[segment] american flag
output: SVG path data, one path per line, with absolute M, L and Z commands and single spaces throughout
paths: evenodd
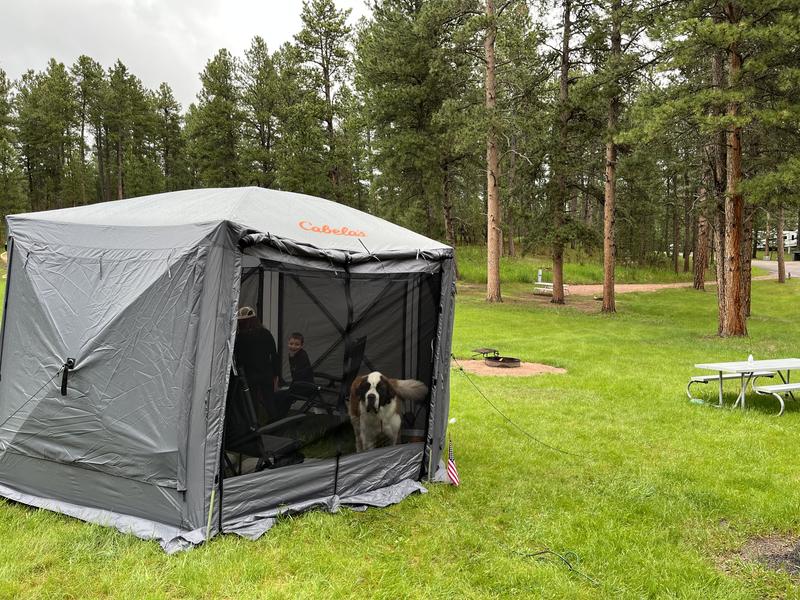
M 449 448 L 447 466 L 446 468 L 448 476 L 452 484 L 456 486 L 460 486 L 460 481 L 454 457 L 453 449 L 452 438 L 449 438 Z

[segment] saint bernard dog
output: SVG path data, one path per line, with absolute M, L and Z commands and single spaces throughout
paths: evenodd
M 424 399 L 428 391 L 427 386 L 420 381 L 411 379 L 400 380 L 388 378 L 378 371 L 356 377 L 351 387 L 348 410 L 355 435 L 356 451 L 360 452 L 383 446 L 399 444 L 403 409 L 410 409 L 411 405 Z

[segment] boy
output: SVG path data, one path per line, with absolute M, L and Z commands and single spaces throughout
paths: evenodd
M 303 349 L 304 343 L 304 336 L 298 332 L 292 332 L 288 339 L 288 357 L 291 374 L 291 378 L 293 382 L 303 382 L 314 383 L 314 376 L 311 364 L 307 352 Z

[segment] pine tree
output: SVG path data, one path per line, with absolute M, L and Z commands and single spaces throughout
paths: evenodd
M 154 135 L 156 150 L 161 168 L 164 183 L 163 187 L 164 191 L 172 191 L 184 189 L 190 186 L 187 168 L 186 141 L 182 126 L 181 105 L 175 100 L 171 87 L 166 83 L 161 83 L 155 98 L 155 108 L 157 112 L 157 122 Z
M 615 296 L 616 230 L 616 172 L 618 149 L 614 137 L 617 131 L 622 95 L 619 72 L 622 55 L 622 0 L 612 0 L 609 8 L 611 25 L 610 29 L 609 88 L 606 151 L 606 161 L 604 195 L 604 245 L 603 249 L 604 265 L 603 296 L 602 312 L 607 313 L 616 312 Z
M 240 105 L 240 94 L 237 84 L 238 65 L 236 60 L 226 49 L 222 49 L 207 64 L 200 76 L 202 88 L 198 95 L 198 104 L 191 106 L 187 115 L 187 129 L 192 146 L 191 150 L 199 183 L 204 186 L 215 187 L 227 187 L 240 185 L 242 181 L 239 153 L 241 141 L 242 112 Z
M 113 195 L 118 199 L 155 193 L 164 190 L 163 173 L 157 154 L 155 138 L 158 118 L 156 96 L 150 91 L 145 89 L 140 79 L 130 72 L 119 59 L 108 73 L 108 85 L 104 96 L 103 117 L 106 134 L 107 167 L 111 176 Z
M 24 175 L 20 166 L 20 158 L 15 147 L 16 142 L 14 128 L 14 122 L 12 94 L 12 85 L 5 72 L 0 68 L 0 230 L 2 243 L 5 243 L 6 236 L 5 227 L 5 219 L 6 215 L 25 210 L 27 206 L 24 185 Z
M 131 89 L 132 85 L 131 76 L 126 66 L 119 59 L 108 72 L 108 86 L 104 104 L 104 123 L 108 130 L 108 146 L 106 150 L 112 154 L 113 163 L 110 159 L 107 164 L 113 188 L 113 197 L 120 199 L 125 198 L 125 164 L 124 157 L 129 141 L 129 124 L 132 112 L 131 101 Z
M 481 159 L 481 135 L 485 146 L 485 133 L 478 129 L 484 120 L 480 112 L 482 85 L 475 65 L 473 33 L 464 31 L 472 14 L 457 2 L 405 2 L 401 0 L 385 0 L 375 4 L 371 20 L 358 32 L 355 85 L 363 97 L 365 125 L 369 134 L 369 157 L 371 165 L 371 190 L 373 210 L 386 217 L 431 235 L 444 235 L 449 244 L 456 246 L 456 213 L 459 205 L 474 207 L 479 197 L 474 191 L 482 186 L 475 167 Z
M 798 21 L 798 4 L 797 0 L 766 2 L 718 2 L 698 0 L 678 7 L 663 18 L 661 36 L 670 55 L 668 68 L 673 74 L 665 102 L 651 110 L 650 125 L 663 136 L 675 131 L 683 131 L 682 146 L 691 148 L 685 133 L 706 137 L 704 152 L 707 166 L 700 170 L 705 189 L 713 190 L 717 206 L 716 217 L 709 220 L 715 230 L 715 250 L 719 289 L 719 334 L 725 336 L 747 335 L 746 320 L 750 303 L 750 263 L 755 205 L 762 202 L 757 192 L 759 179 L 769 187 L 763 178 L 781 160 L 771 161 L 760 158 L 766 151 L 775 159 L 773 143 L 778 139 L 797 96 L 782 84 L 792 80 L 787 74 L 797 60 L 792 45 Z
M 342 86 L 338 93 L 338 103 L 341 115 L 338 125 L 336 151 L 334 162 L 340 166 L 338 188 L 339 186 L 341 202 L 362 210 L 368 209 L 368 198 L 369 190 L 366 184 L 370 176 L 368 160 L 367 140 L 369 136 L 362 101 L 348 86 Z
M 280 84 L 273 60 L 263 39 L 256 35 L 246 53 L 239 72 L 243 111 L 242 144 L 241 153 L 243 177 L 247 184 L 270 188 L 275 185 L 276 178 L 275 155 L 274 149 L 277 140 L 278 118 L 280 102 Z
M 304 65 L 300 50 L 293 44 L 285 44 L 272 56 L 278 76 L 280 92 L 278 119 L 278 138 L 275 144 L 277 188 L 324 197 L 331 197 L 325 131 L 320 125 L 321 103 L 312 82 L 313 78 L 308 68 Z
M 561 234 L 564 218 L 564 208 L 568 200 L 569 172 L 567 161 L 570 132 L 570 120 L 572 116 L 570 105 L 570 69 L 572 65 L 571 53 L 573 18 L 572 0 L 563 0 L 561 39 L 561 51 L 559 57 L 559 86 L 557 124 L 558 138 L 558 147 L 552 168 L 554 184 L 551 189 L 551 203 L 553 238 L 552 254 L 553 266 L 553 289 L 551 303 L 564 304 L 564 281 L 563 277 L 564 243 Z
M 337 189 L 339 184 L 341 167 L 335 159 L 337 155 L 336 146 L 337 142 L 336 123 L 340 116 L 336 96 L 336 87 L 345 83 L 347 68 L 351 58 L 347 48 L 352 32 L 346 21 L 351 10 L 338 10 L 332 0 L 304 0 L 301 15 L 303 28 L 295 37 L 303 59 L 311 68 L 313 86 L 322 101 L 320 116 L 324 125 L 327 141 L 326 165 L 331 186 L 331 198 L 342 200 L 341 190 Z
M 72 80 L 63 64 L 51 59 L 45 72 L 41 73 L 28 72 L 23 75 L 15 101 L 16 106 L 18 138 L 23 157 L 28 185 L 28 190 L 32 210 L 42 210 L 66 206 L 68 181 L 73 174 L 70 163 L 75 140 L 74 129 L 77 119 L 77 110 Z
M 496 118 L 497 85 L 496 80 L 496 59 L 495 46 L 497 35 L 497 27 L 494 0 L 486 0 L 486 28 L 484 36 L 485 66 L 485 106 L 488 114 L 487 143 L 487 275 L 487 289 L 486 298 L 487 302 L 502 302 L 500 283 L 500 256 L 502 252 L 502 241 L 500 221 L 501 212 L 500 203 L 500 181 L 498 138 Z
M 79 198 L 81 204 L 87 204 L 94 195 L 91 184 L 93 176 L 91 165 L 87 160 L 87 152 L 90 148 L 89 143 L 89 134 L 91 119 L 91 111 L 101 102 L 102 84 L 105 73 L 101 65 L 86 55 L 81 55 L 71 68 L 71 72 L 77 93 L 78 143 L 79 162 L 76 169 L 80 194 Z

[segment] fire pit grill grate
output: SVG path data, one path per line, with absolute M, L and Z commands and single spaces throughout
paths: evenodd
M 507 356 L 500 356 L 498 350 L 491 348 L 483 348 L 472 349 L 475 356 L 482 355 L 485 364 L 490 367 L 501 368 L 515 368 L 521 366 L 521 361 L 519 358 Z

